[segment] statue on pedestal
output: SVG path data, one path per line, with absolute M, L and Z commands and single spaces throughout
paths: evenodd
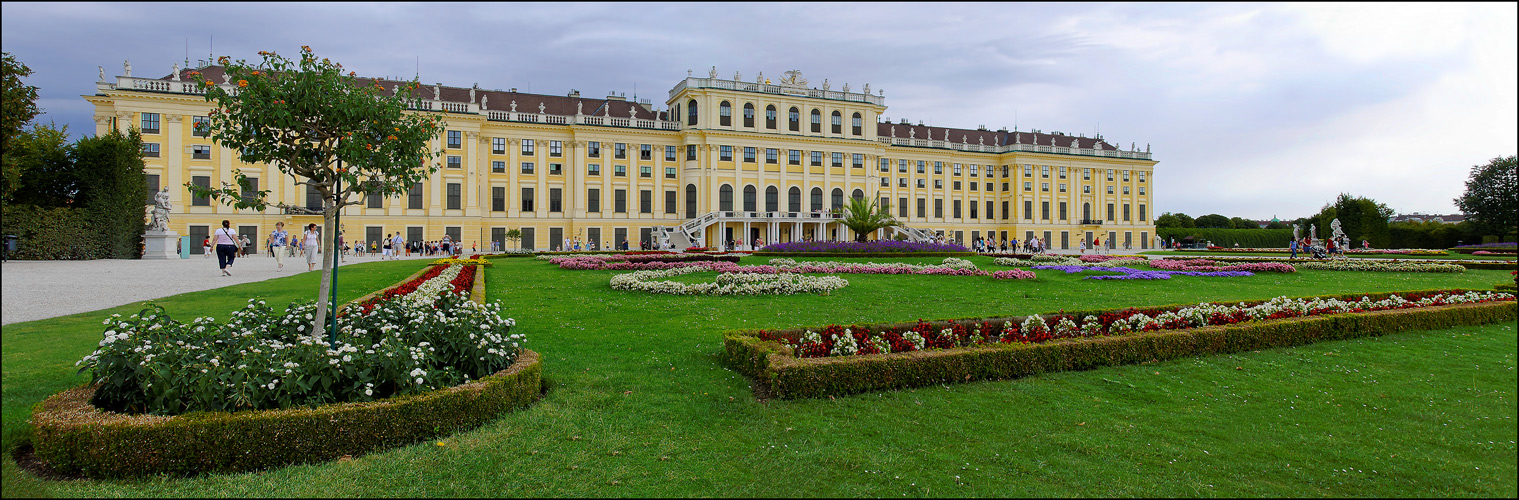
M 152 210 L 152 217 L 148 229 L 150 231 L 168 231 L 167 224 L 169 220 L 169 213 L 172 209 L 170 198 L 166 187 L 154 195 L 155 204 Z

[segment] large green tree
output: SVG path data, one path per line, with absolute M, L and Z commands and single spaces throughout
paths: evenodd
M 1360 240 L 1367 240 L 1374 248 L 1387 248 L 1391 242 L 1388 226 L 1388 221 L 1395 212 L 1386 205 L 1364 197 L 1353 196 L 1347 193 L 1341 193 L 1334 203 L 1335 215 L 1340 221 L 1342 230 L 1350 240 L 1351 246 L 1358 246 Z
M 70 158 L 71 146 L 68 141 L 67 126 L 37 123 L 27 128 L 11 139 L 10 148 L 5 155 L 7 189 L 12 189 L 8 201 L 12 203 L 48 208 L 75 206 L 74 200 L 81 188 L 77 167 Z M 15 172 L 13 179 L 10 172 L 14 166 Z
M 0 175 L 0 200 L 9 203 L 12 194 L 18 190 L 22 171 L 20 165 L 11 154 L 12 140 L 21 134 L 24 127 L 41 112 L 36 103 L 38 96 L 38 87 L 23 84 L 21 78 L 32 74 L 32 70 L 7 53 L 0 53 L 0 79 L 3 79 L 3 88 L 0 88 L 0 107 L 4 114 L 0 118 L 0 163 L 3 163 L 3 175 Z
M 1193 218 L 1183 213 L 1175 213 L 1165 212 L 1154 220 L 1155 224 L 1157 228 L 1191 228 L 1195 227 L 1195 222 Z
M 408 82 L 404 92 L 391 93 L 377 82 L 359 80 L 353 72 L 344 73 L 341 65 L 316 56 L 308 46 L 303 46 L 296 62 L 272 52 L 261 51 L 262 62 L 219 60 L 231 84 L 226 88 L 208 81 L 196 71 L 190 76 L 206 88 L 205 98 L 217 107 L 210 112 L 209 132 L 214 141 L 239 153 L 242 162 L 270 164 L 321 196 L 323 217 L 322 248 L 328 258 L 323 258 L 323 277 L 318 289 L 317 313 L 313 319 L 313 334 L 325 328 L 329 307 L 328 299 L 335 248 L 335 219 L 344 206 L 361 203 L 369 194 L 396 198 L 440 168 L 432 160 L 443 153 L 429 146 L 441 133 L 443 122 L 437 114 L 407 112 L 412 92 L 420 87 L 416 81 Z M 239 208 L 265 209 L 267 189 L 246 197 L 252 183 L 239 171 L 236 187 L 224 182 L 221 188 L 207 189 L 185 184 L 193 192 Z
M 1235 227 L 1229 218 L 1219 214 L 1210 214 L 1197 217 L 1195 221 L 1195 227 L 1200 228 L 1214 228 L 1231 229 Z
M 863 198 L 857 198 L 851 197 L 845 206 L 843 216 L 839 222 L 855 232 L 855 242 L 865 242 L 867 235 L 879 229 L 900 225 L 890 213 L 890 202 L 882 204 L 874 199 L 868 201 Z
M 1503 237 L 1514 235 L 1519 224 L 1519 172 L 1515 172 L 1519 166 L 1515 154 L 1507 157 L 1492 158 L 1486 165 L 1473 165 L 1466 183 L 1466 190 L 1461 197 L 1454 200 L 1458 208 L 1469 218 L 1478 223 L 1480 230 Z
M 76 201 L 89 212 L 92 232 L 101 236 L 101 258 L 140 258 L 142 237 L 146 227 L 144 205 L 149 196 L 142 156 L 142 139 L 139 131 L 135 127 L 127 135 L 115 129 L 104 135 L 82 138 L 69 150 L 80 186 Z

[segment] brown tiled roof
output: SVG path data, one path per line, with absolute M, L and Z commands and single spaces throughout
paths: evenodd
M 1078 142 L 1078 147 L 1090 149 L 1101 143 L 1103 148 L 1108 150 L 1119 149 L 1105 141 L 1094 138 L 1050 134 L 1046 133 L 990 131 L 926 126 L 922 125 L 880 122 L 878 126 L 877 137 L 891 137 L 894 130 L 895 137 L 902 138 L 912 137 L 918 139 L 944 140 L 947 131 L 950 142 L 958 143 L 979 144 L 978 139 L 988 145 L 1004 145 L 1019 141 L 1023 144 L 1051 145 L 1052 138 L 1055 146 L 1070 147 L 1072 139 Z

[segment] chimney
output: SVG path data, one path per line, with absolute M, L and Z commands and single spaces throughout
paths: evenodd
M 579 98 L 580 94 L 578 90 L 576 89 L 571 89 L 567 96 L 568 97 L 575 98 Z
M 985 124 L 981 124 L 977 126 L 977 130 L 982 131 L 988 131 L 987 127 Z

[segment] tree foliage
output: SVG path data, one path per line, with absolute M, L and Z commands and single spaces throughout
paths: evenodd
M 844 213 L 839 222 L 855 232 L 855 242 L 865 242 L 867 235 L 879 229 L 898 226 L 899 222 L 890 214 L 890 202 L 882 204 L 876 199 L 869 200 L 851 197 L 844 207 Z
M 320 195 L 324 220 L 322 242 L 325 256 L 335 255 L 334 220 L 343 206 L 361 203 L 368 194 L 396 198 L 440 168 L 430 161 L 443 153 L 429 149 L 444 125 L 439 115 L 407 112 L 409 93 L 420 87 L 417 81 L 406 83 L 405 92 L 390 93 L 375 81 L 361 82 L 352 71 L 345 75 L 341 65 L 316 56 L 308 46 L 303 46 L 296 62 L 272 52 L 261 51 L 262 61 L 255 64 L 223 57 L 219 61 L 232 85 L 227 89 L 208 81 L 196 71 L 190 76 L 206 89 L 205 99 L 217 107 L 210 112 L 209 134 L 217 143 L 238 152 L 241 162 L 270 164 Z M 252 183 L 240 172 L 235 175 L 237 185 L 208 189 L 186 184 L 192 192 L 238 208 L 266 209 L 266 189 L 247 196 Z M 319 287 L 315 327 L 320 330 L 326 323 L 332 259 L 323 259 L 323 278 Z
M 1232 222 L 1228 217 L 1218 214 L 1210 214 L 1197 217 L 1194 223 L 1196 228 L 1209 228 L 1230 229 L 1234 228 Z
M 21 78 L 32 74 L 32 70 L 7 53 L 0 53 L 0 77 L 3 77 L 3 88 L 0 88 L 0 107 L 3 107 L 3 118 L 0 118 L 0 156 L 3 160 L 3 180 L 0 180 L 0 198 L 9 203 L 12 194 L 19 189 L 19 181 L 22 174 L 18 164 L 14 162 L 11 152 L 12 140 L 19 136 L 26 125 L 39 114 L 40 110 L 36 104 L 38 97 L 38 87 L 23 84 Z
M 1388 220 L 1394 215 L 1394 211 L 1386 205 L 1364 197 L 1356 197 L 1346 193 L 1341 193 L 1334 203 L 1335 215 L 1340 221 L 1342 230 L 1350 240 L 1352 246 L 1358 246 L 1359 241 L 1366 240 L 1375 248 L 1386 248 L 1392 243 L 1388 230 Z
M 1191 228 L 1195 227 L 1195 222 L 1193 218 L 1183 213 L 1174 213 L 1166 212 L 1159 216 L 1154 221 L 1157 228 Z
M 135 129 L 128 135 L 115 130 L 105 135 L 84 138 L 73 144 L 66 143 L 67 131 L 60 127 L 37 125 L 19 135 L 14 142 L 13 154 L 21 172 L 13 202 L 6 205 L 4 225 L 6 233 L 21 236 L 20 258 L 59 259 L 140 258 L 145 215 L 144 206 L 148 196 L 141 155 L 141 136 Z
M 1494 158 L 1484 165 L 1473 165 L 1466 183 L 1466 190 L 1461 197 L 1454 200 L 1458 208 L 1470 219 L 1478 223 L 1480 230 L 1497 235 L 1511 238 L 1519 224 L 1519 172 L 1515 172 L 1519 165 L 1515 155 Z
M 12 179 L 10 173 L 6 174 L 7 189 L 13 189 L 8 202 L 50 208 L 74 206 L 74 200 L 80 189 L 79 173 L 70 158 L 71 146 L 68 141 L 67 127 L 50 124 L 34 124 L 11 139 L 10 149 L 5 156 L 8 171 L 14 167 L 16 176 Z
M 102 237 L 102 258 L 141 258 L 142 240 L 145 229 L 145 203 L 149 196 L 141 154 L 142 139 L 139 131 L 134 128 L 127 135 L 113 128 L 108 134 L 82 138 L 69 150 L 81 188 L 76 201 L 90 213 L 91 222 L 90 229 Z

